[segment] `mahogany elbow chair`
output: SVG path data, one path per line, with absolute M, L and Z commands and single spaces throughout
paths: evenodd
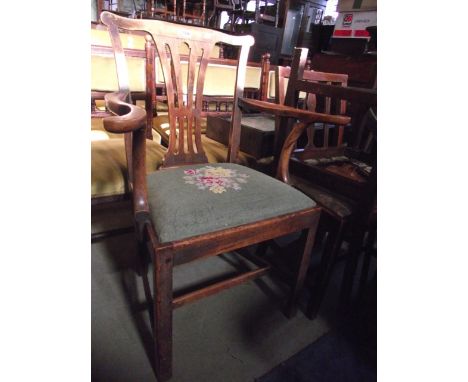
M 313 200 L 283 182 L 246 167 L 236 164 L 240 137 L 239 103 L 242 96 L 248 52 L 254 41 L 251 36 L 237 36 L 196 26 L 180 25 L 160 20 L 128 19 L 104 11 L 100 18 L 108 28 L 113 45 L 119 81 L 119 92 L 106 95 L 107 108 L 115 115 L 104 120 L 104 127 L 110 132 L 127 134 L 128 152 L 131 158 L 133 211 L 136 237 L 139 244 L 140 256 L 150 255 L 154 263 L 153 332 L 155 347 L 155 370 L 159 381 L 168 380 L 172 374 L 172 313 L 175 308 L 263 275 L 270 269 L 265 265 L 228 279 L 174 298 L 172 279 L 173 267 L 209 256 L 214 256 L 297 232 L 303 232 L 304 245 L 296 270 L 287 304 L 286 314 L 291 317 L 296 311 L 296 303 L 306 275 L 320 213 L 320 209 Z M 169 144 L 161 170 L 147 175 L 145 169 L 145 153 L 147 116 L 145 110 L 131 104 L 127 69 L 118 33 L 119 29 L 147 31 L 147 40 L 153 40 L 162 64 L 167 93 L 170 128 Z M 229 163 L 208 164 L 200 136 L 200 120 L 204 115 L 202 109 L 204 76 L 211 50 L 218 41 L 240 47 L 228 156 Z M 187 81 L 187 96 L 183 95 L 182 77 L 180 66 L 179 47 L 182 43 L 188 45 L 190 51 Z M 314 120 L 322 117 L 311 112 L 308 117 Z

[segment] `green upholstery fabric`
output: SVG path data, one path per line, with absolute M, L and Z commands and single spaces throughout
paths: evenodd
M 192 165 L 169 169 L 165 169 L 149 174 L 147 178 L 149 200 L 151 216 L 161 243 L 176 241 L 198 235 L 234 227 L 313 207 L 317 204 L 314 201 L 299 191 L 271 177 L 246 167 L 230 163 L 222 163 L 215 165 Z M 226 177 L 228 183 L 216 183 L 217 176 L 213 175 L 214 183 L 209 183 L 209 175 L 227 173 L 231 175 Z M 196 170 L 204 172 L 205 178 L 200 178 L 204 183 L 197 182 L 194 175 L 189 173 L 191 169 L 193 174 Z M 212 174 L 207 174 L 204 170 L 207 166 L 211 167 Z M 225 191 L 221 191 L 224 185 Z
M 114 139 L 100 140 L 91 142 L 91 198 L 107 197 L 126 194 L 128 192 L 127 175 L 127 166 L 125 153 L 124 138 Z M 148 173 L 156 170 L 162 163 L 163 157 L 166 152 L 163 146 L 154 141 L 146 140 L 146 164 Z

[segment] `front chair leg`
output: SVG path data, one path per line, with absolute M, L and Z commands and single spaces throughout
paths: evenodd
M 172 377 L 172 298 L 173 292 L 172 288 L 173 272 L 173 254 L 167 251 L 162 252 L 156 252 L 154 256 L 154 334 L 155 356 L 155 366 L 157 378 L 159 382 L 167 381 Z
M 302 289 L 310 262 L 310 257 L 312 249 L 314 244 L 315 238 L 318 222 L 318 217 L 313 226 L 308 229 L 307 236 L 305 241 L 304 250 L 302 255 L 300 259 L 296 275 L 295 282 L 288 304 L 286 312 L 286 316 L 290 318 L 294 317 L 297 312 L 297 303 L 299 296 L 299 294 Z

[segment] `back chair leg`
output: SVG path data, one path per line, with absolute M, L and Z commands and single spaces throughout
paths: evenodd
M 287 307 L 286 314 L 287 317 L 290 318 L 294 317 L 297 312 L 297 303 L 299 296 L 300 291 L 302 290 L 309 265 L 311 252 L 314 245 L 315 238 L 318 224 L 318 218 L 315 223 L 312 227 L 308 229 L 307 235 L 304 246 L 304 250 L 302 255 L 299 261 L 296 277 Z
M 157 378 L 159 382 L 163 382 L 169 380 L 172 375 L 172 310 L 173 312 L 172 302 L 173 262 L 172 253 L 165 251 L 154 254 L 154 333 L 155 355 L 155 366 Z
M 350 243 L 349 254 L 347 255 L 347 259 L 344 271 L 340 294 L 340 304 L 343 311 L 347 311 L 351 304 L 354 279 L 356 273 L 359 257 L 361 253 L 362 249 L 362 244 L 365 232 L 365 227 L 359 224 L 358 224 L 353 233 L 352 238 Z
M 358 295 L 360 299 L 363 294 L 367 284 L 370 265 L 371 259 L 372 258 L 374 242 L 376 237 L 376 228 L 369 230 L 367 239 L 366 244 L 360 278 L 359 282 L 359 286 Z
M 311 292 L 311 296 L 308 303 L 306 314 L 309 319 L 314 319 L 317 315 L 324 297 L 327 287 L 329 283 L 334 265 L 341 246 L 344 228 L 344 223 L 341 222 L 336 230 L 330 232 L 325 246 L 317 276 L 317 282 L 313 285 L 313 289 Z

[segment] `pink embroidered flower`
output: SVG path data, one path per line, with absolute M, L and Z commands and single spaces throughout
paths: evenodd
M 237 170 L 227 169 L 220 167 L 206 166 L 201 168 L 184 170 L 185 175 L 183 178 L 186 184 L 192 184 L 196 185 L 198 189 L 203 190 L 207 189 L 214 193 L 220 194 L 227 191 L 230 188 L 236 191 L 242 190 L 239 183 L 247 183 L 248 174 L 238 174 Z

